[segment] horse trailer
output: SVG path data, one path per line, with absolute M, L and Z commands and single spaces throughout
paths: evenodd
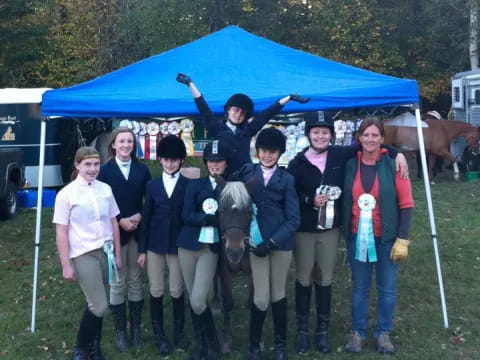
M 22 149 L 24 153 L 25 171 L 25 178 L 29 187 L 38 187 L 38 170 L 40 142 L 41 107 L 42 94 L 49 89 L 45 88 L 29 89 L 7 88 L 5 89 L 0 89 L 0 149 L 5 148 L 18 148 Z M 44 187 L 55 187 L 63 185 L 61 162 L 61 139 L 60 118 L 54 118 L 47 121 L 45 157 L 44 182 Z
M 475 126 L 480 126 L 480 70 L 474 70 L 472 71 L 466 71 L 455 74 L 452 80 L 452 104 L 451 115 L 453 120 L 463 121 Z

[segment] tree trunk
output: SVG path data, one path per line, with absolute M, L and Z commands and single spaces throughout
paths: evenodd
M 470 30 L 469 47 L 469 51 L 471 70 L 475 70 L 479 69 L 479 64 L 478 41 L 478 2 L 475 0 L 470 0 Z

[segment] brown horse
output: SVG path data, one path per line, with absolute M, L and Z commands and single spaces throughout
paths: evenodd
M 429 125 L 423 129 L 424 144 L 428 162 L 429 178 L 432 181 L 435 158 L 440 157 L 452 162 L 454 166 L 454 176 L 455 180 L 459 180 L 459 174 L 458 165 L 455 158 L 450 152 L 450 144 L 453 139 L 461 137 L 466 139 L 468 146 L 474 148 L 478 148 L 479 134 L 479 129 L 464 122 L 447 120 L 434 120 L 428 119 L 424 121 Z M 405 151 L 419 151 L 419 146 L 417 132 L 417 128 L 413 127 L 395 126 L 391 126 L 385 125 L 385 134 L 384 143 L 398 147 Z

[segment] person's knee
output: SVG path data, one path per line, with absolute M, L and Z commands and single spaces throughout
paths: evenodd
M 268 308 L 269 303 L 269 299 L 268 297 L 265 297 L 261 298 L 254 298 L 254 303 L 257 308 L 262 311 L 266 311 Z
M 205 301 L 201 301 L 197 299 L 193 298 L 190 299 L 190 304 L 192 309 L 194 313 L 198 315 L 202 314 L 205 310 L 207 305 Z
M 89 311 L 93 314 L 98 317 L 103 317 L 107 311 L 109 307 L 107 302 L 106 301 L 104 302 L 92 305 L 89 306 Z

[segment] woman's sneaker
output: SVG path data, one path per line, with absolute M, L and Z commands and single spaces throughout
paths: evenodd
M 381 332 L 377 337 L 377 351 L 382 354 L 393 354 L 395 350 L 394 346 L 391 341 L 388 332 Z
M 358 331 L 352 331 L 349 336 L 349 340 L 346 346 L 345 347 L 345 351 L 348 352 L 353 353 L 357 353 L 361 352 L 363 344 L 364 344 L 365 340 L 363 339 Z

